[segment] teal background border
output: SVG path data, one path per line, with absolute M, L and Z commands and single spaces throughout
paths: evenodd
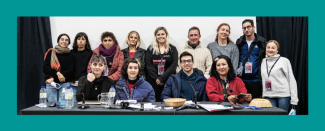
M 95 0 L 89 1 L 60 1 L 62 0 L 52 1 L 31 0 L 27 1 L 7 1 L 1 2 L 0 12 L 2 17 L 0 22 L 2 27 L 0 32 L 2 46 L 1 57 L 1 66 L 2 72 L 1 77 L 2 89 L 1 98 L 1 125 L 3 130 L 25 130 L 29 129 L 36 130 L 78 130 L 82 129 L 95 130 L 197 130 L 231 130 L 235 129 L 244 130 L 296 130 L 315 129 L 324 125 L 322 118 L 324 114 L 322 110 L 324 105 L 321 101 L 321 94 L 316 92 L 324 92 L 323 84 L 319 83 L 322 79 L 323 70 L 317 69 L 316 65 L 324 65 L 322 57 L 325 43 L 322 42 L 324 27 L 324 10 L 323 3 L 308 1 L 297 0 L 293 1 L 275 0 L 270 1 L 252 0 L 235 0 L 221 1 L 213 0 L 209 1 L 201 0 L 192 0 L 178 1 L 174 0 L 154 1 L 149 0 L 137 1 L 132 0 L 114 1 Z M 17 105 L 17 74 L 17 16 L 308 16 L 309 18 L 309 54 L 309 71 L 309 105 L 304 105 L 309 107 L 309 115 L 291 116 L 267 116 L 263 115 L 255 116 L 153 116 L 96 116 L 92 115 L 88 116 L 22 116 L 16 115 Z M 241 24 L 240 20 L 237 24 Z

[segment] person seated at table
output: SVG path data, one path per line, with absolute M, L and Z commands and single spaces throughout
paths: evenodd
M 154 102 L 156 101 L 155 97 L 155 93 L 152 87 L 148 82 L 144 80 L 143 73 L 144 71 L 142 63 L 139 59 L 132 57 L 126 59 L 125 60 L 122 67 L 122 77 L 117 81 L 116 86 L 116 94 L 115 99 L 118 100 L 130 100 L 128 99 L 137 100 L 138 102 L 142 102 L 142 97 L 144 102 Z
M 198 101 L 208 101 L 207 95 L 205 89 L 207 80 L 204 75 L 204 73 L 200 70 L 196 68 L 193 68 L 194 63 L 193 59 L 193 55 L 186 51 L 180 55 L 180 64 L 182 68 L 177 74 L 174 74 L 169 77 L 166 83 L 163 91 L 161 95 L 161 100 L 167 99 L 170 98 L 184 98 L 187 100 L 195 100 L 196 97 Z
M 210 77 L 207 81 L 206 88 L 207 95 L 210 101 L 216 101 L 220 102 L 227 101 L 233 103 L 235 99 L 238 99 L 236 95 L 238 95 L 242 93 L 247 95 L 240 99 L 239 98 L 239 103 L 248 102 L 252 100 L 252 98 L 251 94 L 248 94 L 247 93 L 247 90 L 244 83 L 243 82 L 238 76 L 237 78 L 233 68 L 233 64 L 231 62 L 230 58 L 224 55 L 221 55 L 216 57 L 212 65 L 210 72 Z M 227 91 L 226 95 L 224 95 L 223 90 L 225 87 Z M 223 86 L 226 85 L 226 87 Z
M 113 86 L 114 82 L 112 79 L 107 78 L 108 72 L 106 58 L 100 55 L 96 55 L 89 61 L 91 62 L 90 69 L 91 69 L 89 73 L 85 76 L 80 77 L 79 80 L 76 97 L 77 101 L 82 101 L 83 96 L 80 94 L 82 93 L 84 94 L 85 100 L 97 100 L 97 96 L 103 92 L 108 92 L 112 84 Z

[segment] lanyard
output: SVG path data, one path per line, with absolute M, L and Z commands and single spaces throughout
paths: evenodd
M 268 69 L 267 58 L 266 61 L 266 68 L 268 76 L 269 78 L 270 73 L 274 66 L 276 64 L 280 57 L 278 57 L 274 64 L 272 66 L 269 72 Z
M 161 64 L 163 64 L 163 56 L 160 52 L 160 49 L 158 44 L 158 52 L 161 58 Z

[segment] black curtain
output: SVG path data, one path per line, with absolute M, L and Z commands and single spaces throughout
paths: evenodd
M 291 63 L 294 75 L 297 82 L 298 90 L 298 94 L 299 102 L 297 108 L 297 114 L 301 114 L 308 115 L 308 17 L 256 17 L 257 25 L 257 33 L 262 36 L 268 40 L 277 40 L 280 45 L 279 54 L 289 59 Z
M 47 50 L 52 47 L 50 23 L 49 17 L 17 17 L 17 114 L 19 114 L 20 110 L 34 105 L 39 103 L 39 91 L 41 86 L 45 86 L 45 76 L 43 72 L 43 61 L 44 55 Z

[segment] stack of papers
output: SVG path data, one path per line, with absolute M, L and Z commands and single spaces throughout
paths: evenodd
M 210 112 L 217 111 L 228 110 L 232 110 L 233 108 L 234 107 L 225 106 L 217 104 L 197 104 L 206 110 Z

